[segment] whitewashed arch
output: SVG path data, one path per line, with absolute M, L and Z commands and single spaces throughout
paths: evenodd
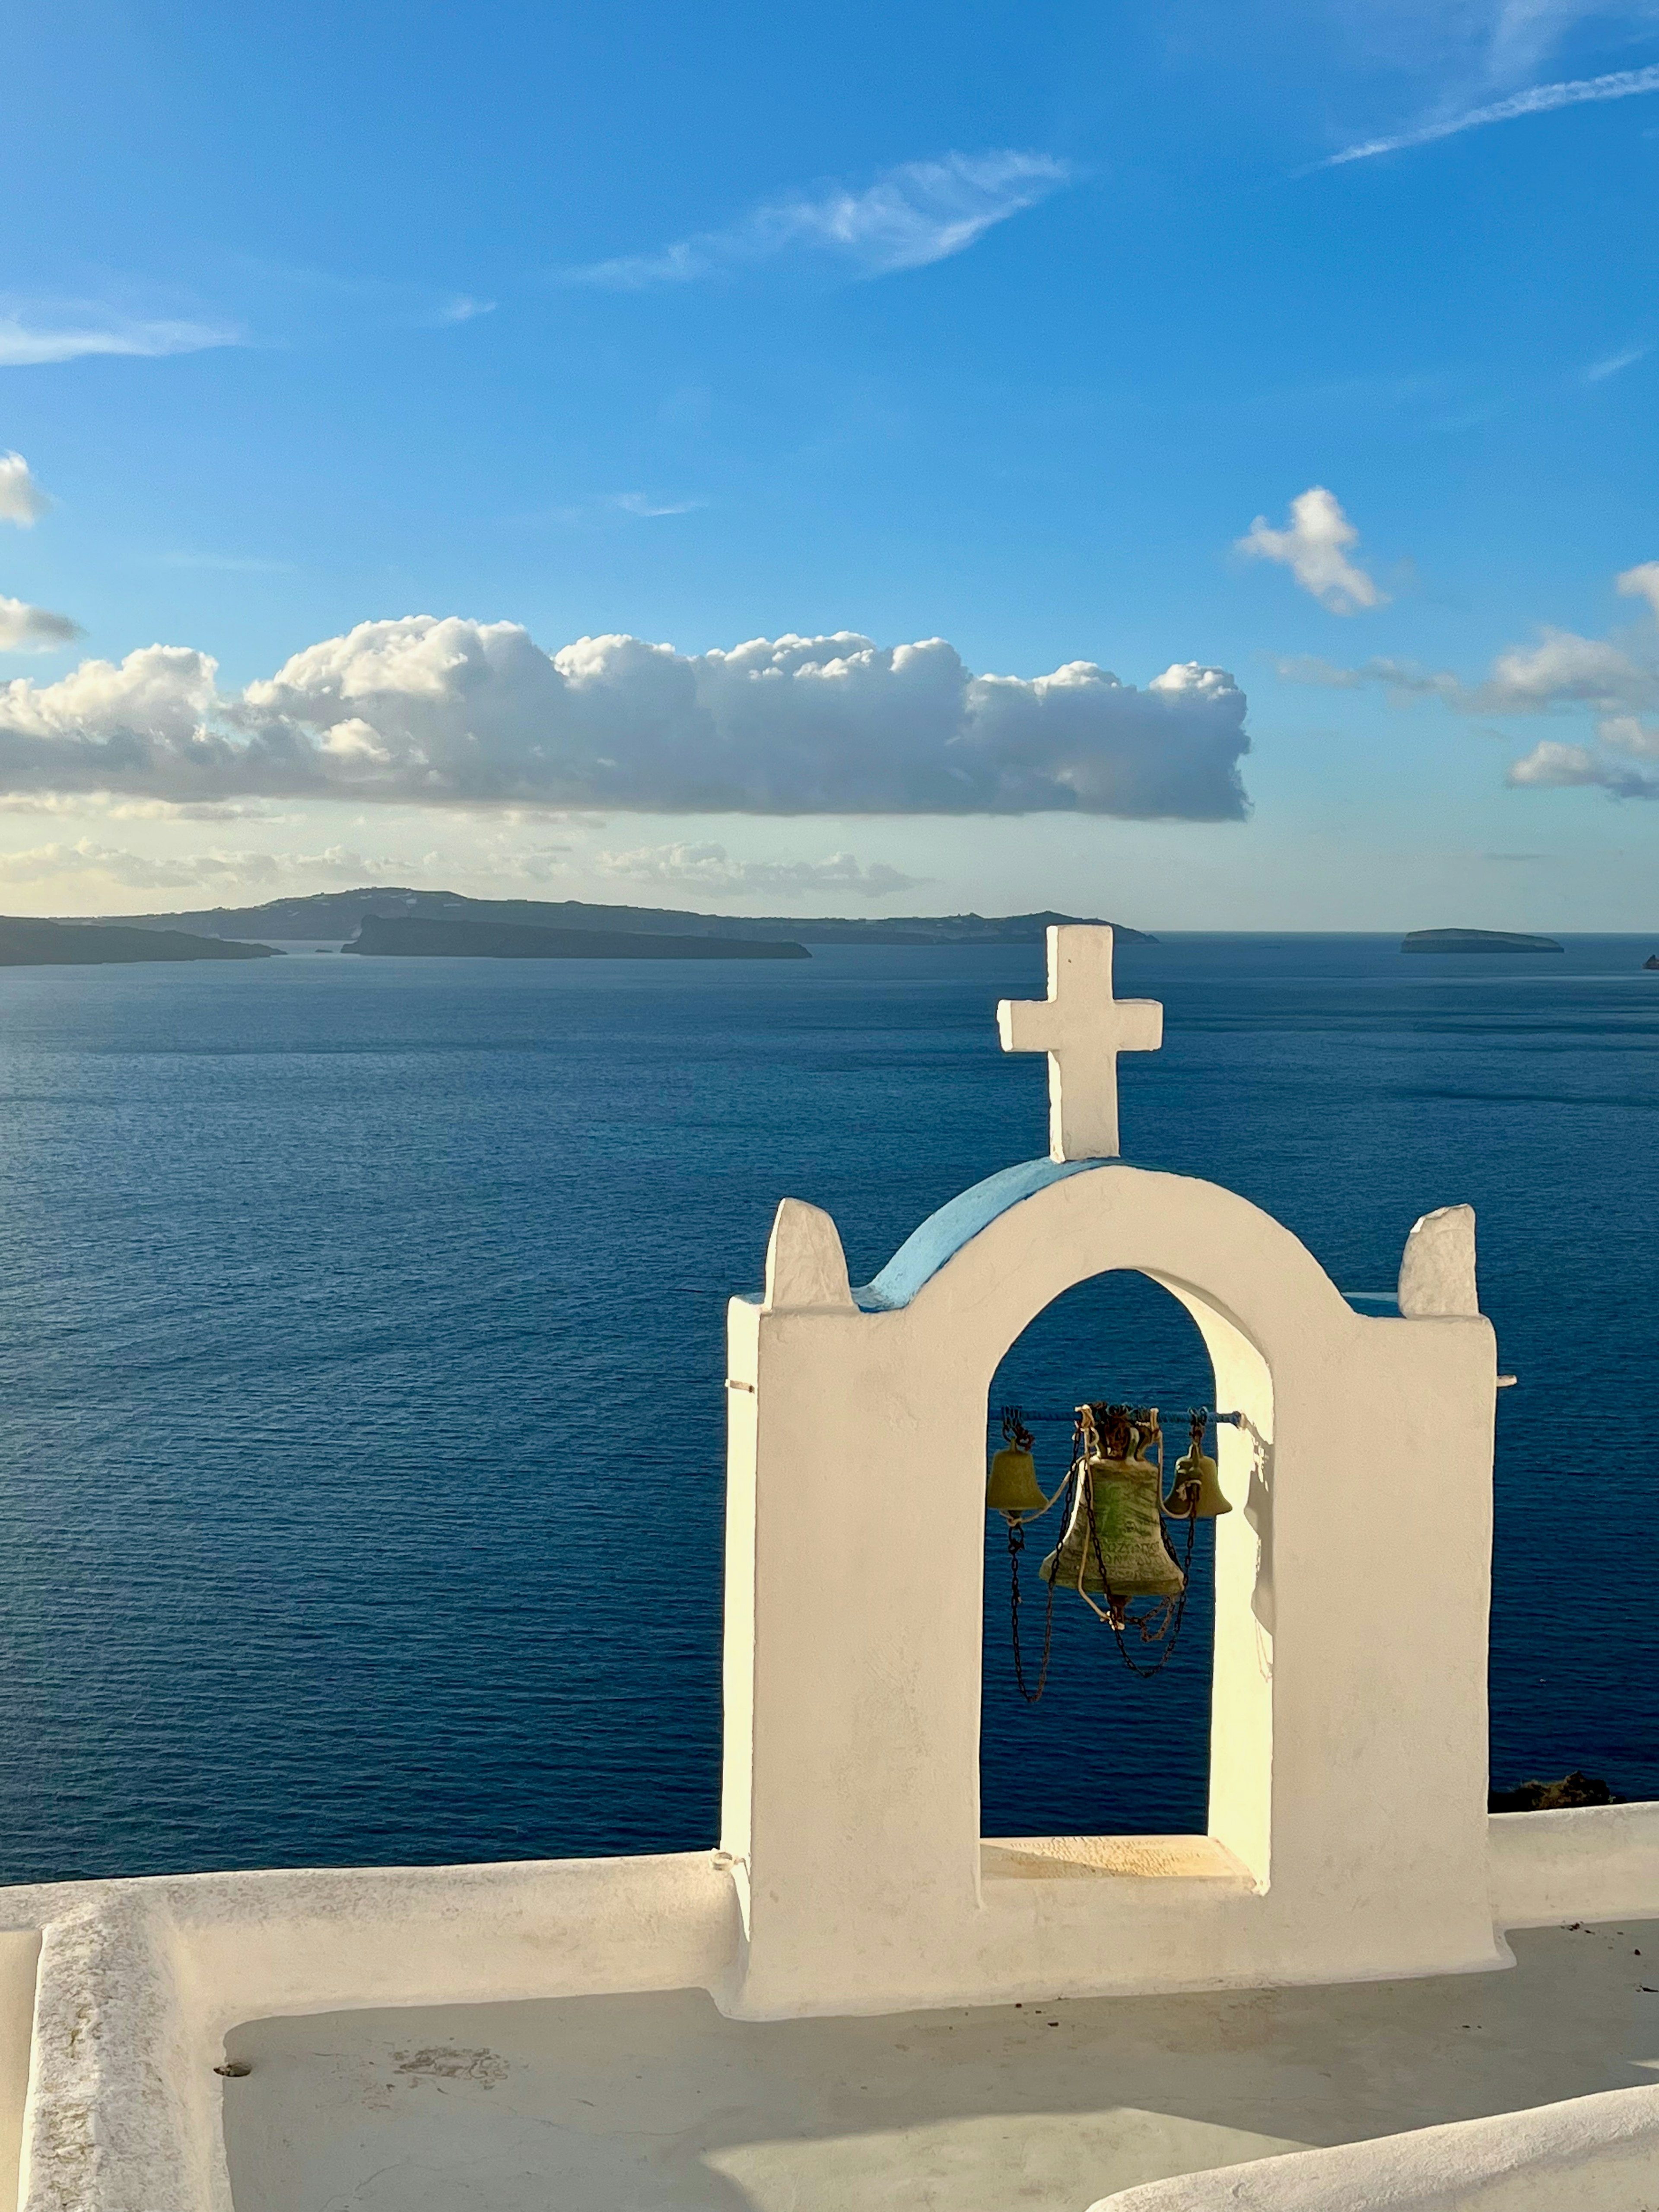
M 1007 1170 L 940 1209 L 865 1290 L 852 1291 L 833 1222 L 798 1200 L 780 1206 L 762 1299 L 731 1307 L 724 1842 L 738 1869 L 747 1939 L 729 2005 L 751 2017 L 1048 1995 L 1445 1971 L 1493 1962 L 1484 1793 L 1494 1345 L 1472 1304 L 1473 1220 L 1464 1208 L 1421 1224 L 1400 1318 L 1357 1314 L 1297 1237 L 1259 1208 L 1212 1183 L 1106 1161 L 1040 1161 Z M 1237 1510 L 1218 1524 L 1210 1838 L 1194 1847 L 1013 1853 L 981 1845 L 977 1804 L 986 1392 L 1002 1354 L 1039 1311 L 1077 1282 L 1115 1268 L 1141 1271 L 1180 1298 L 1205 1336 L 1222 1402 L 1246 1417 L 1222 1442 L 1222 1479 Z

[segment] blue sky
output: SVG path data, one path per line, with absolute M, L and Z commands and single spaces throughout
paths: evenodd
M 1659 531 L 1650 429 L 1659 349 L 1650 209 L 1659 148 L 1659 5 L 1536 0 L 802 9 L 720 7 L 69 5 L 9 27 L 1 295 L 0 898 L 10 912 L 148 911 L 380 879 L 754 912 L 1068 908 L 1159 927 L 1659 928 Z

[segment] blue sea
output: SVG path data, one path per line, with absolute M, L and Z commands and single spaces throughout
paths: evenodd
M 790 1193 L 834 1212 L 857 1281 L 873 1273 L 920 1219 L 967 1184 L 1047 1147 L 1042 1063 L 997 1050 L 995 1000 L 1042 993 L 1041 948 L 820 948 L 808 964 L 371 962 L 299 951 L 270 963 L 0 972 L 0 1880 L 285 1864 L 422 1863 L 704 1847 L 717 1837 L 725 1300 L 757 1285 L 772 1211 Z M 1570 938 L 1565 957 L 1402 957 L 1393 938 L 1185 936 L 1119 950 L 1119 989 L 1164 1001 L 1165 1049 L 1122 1063 L 1128 1157 L 1226 1182 L 1291 1225 L 1347 1291 L 1389 1291 L 1413 1219 L 1455 1200 L 1478 1208 L 1482 1297 L 1518 1387 L 1500 1395 L 1492 1699 L 1494 1781 L 1587 1770 L 1630 1796 L 1659 1796 L 1659 1511 L 1650 1432 L 1659 1382 L 1659 975 L 1641 972 L 1649 939 Z M 987 1833 L 1202 1829 L 1210 1657 L 1206 1530 L 1181 1648 L 1154 1682 L 1135 1680 L 1075 1598 L 1059 1607 L 1050 1691 L 1033 1710 L 1012 1689 L 1002 1523 L 988 1523 L 983 1785 Z M 1013 1349 L 990 1395 L 1048 1407 L 1111 1397 L 1181 1408 L 1212 1399 L 1202 1346 L 1183 1313 L 1144 1279 L 1109 1276 L 1060 1300 Z M 1439 1532 L 1396 1516 L 1386 1486 L 1364 1498 L 1379 1569 L 1407 1589 Z M 1066 1432 L 1045 1429 L 1037 1449 L 1047 1484 L 1064 1473 Z

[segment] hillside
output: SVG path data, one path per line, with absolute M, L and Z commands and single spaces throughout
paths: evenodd
M 713 960 L 808 959 L 811 955 L 798 942 L 672 934 L 655 932 L 544 928 L 494 921 L 408 915 L 390 917 L 366 916 L 356 937 L 342 946 L 343 953 L 368 957 L 466 957 L 563 959 L 578 958 Z
M 940 945 L 970 943 L 1042 943 L 1048 925 L 1086 919 L 1049 912 L 1000 918 L 971 915 L 890 918 L 741 917 L 642 907 L 526 900 L 477 900 L 447 891 L 421 891 L 396 887 L 363 888 L 275 900 L 258 906 L 104 918 L 137 929 L 194 931 L 210 937 L 341 942 L 354 936 L 367 916 L 469 920 L 528 927 L 817 943 Z M 1152 941 L 1146 933 L 1115 925 L 1122 942 Z
M 190 935 L 157 927 L 71 923 L 0 916 L 0 966 L 82 965 L 279 957 L 268 945 L 223 941 L 216 936 Z

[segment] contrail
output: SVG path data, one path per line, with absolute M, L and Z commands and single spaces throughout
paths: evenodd
M 1659 91 L 1659 65 L 1616 72 L 1586 80 L 1569 81 L 1534 88 L 1497 102 L 1451 118 L 1428 123 L 1398 136 L 1370 141 L 1348 148 L 1316 166 L 1328 168 L 1431 143 L 1476 128 L 1575 105 L 1617 100 Z

